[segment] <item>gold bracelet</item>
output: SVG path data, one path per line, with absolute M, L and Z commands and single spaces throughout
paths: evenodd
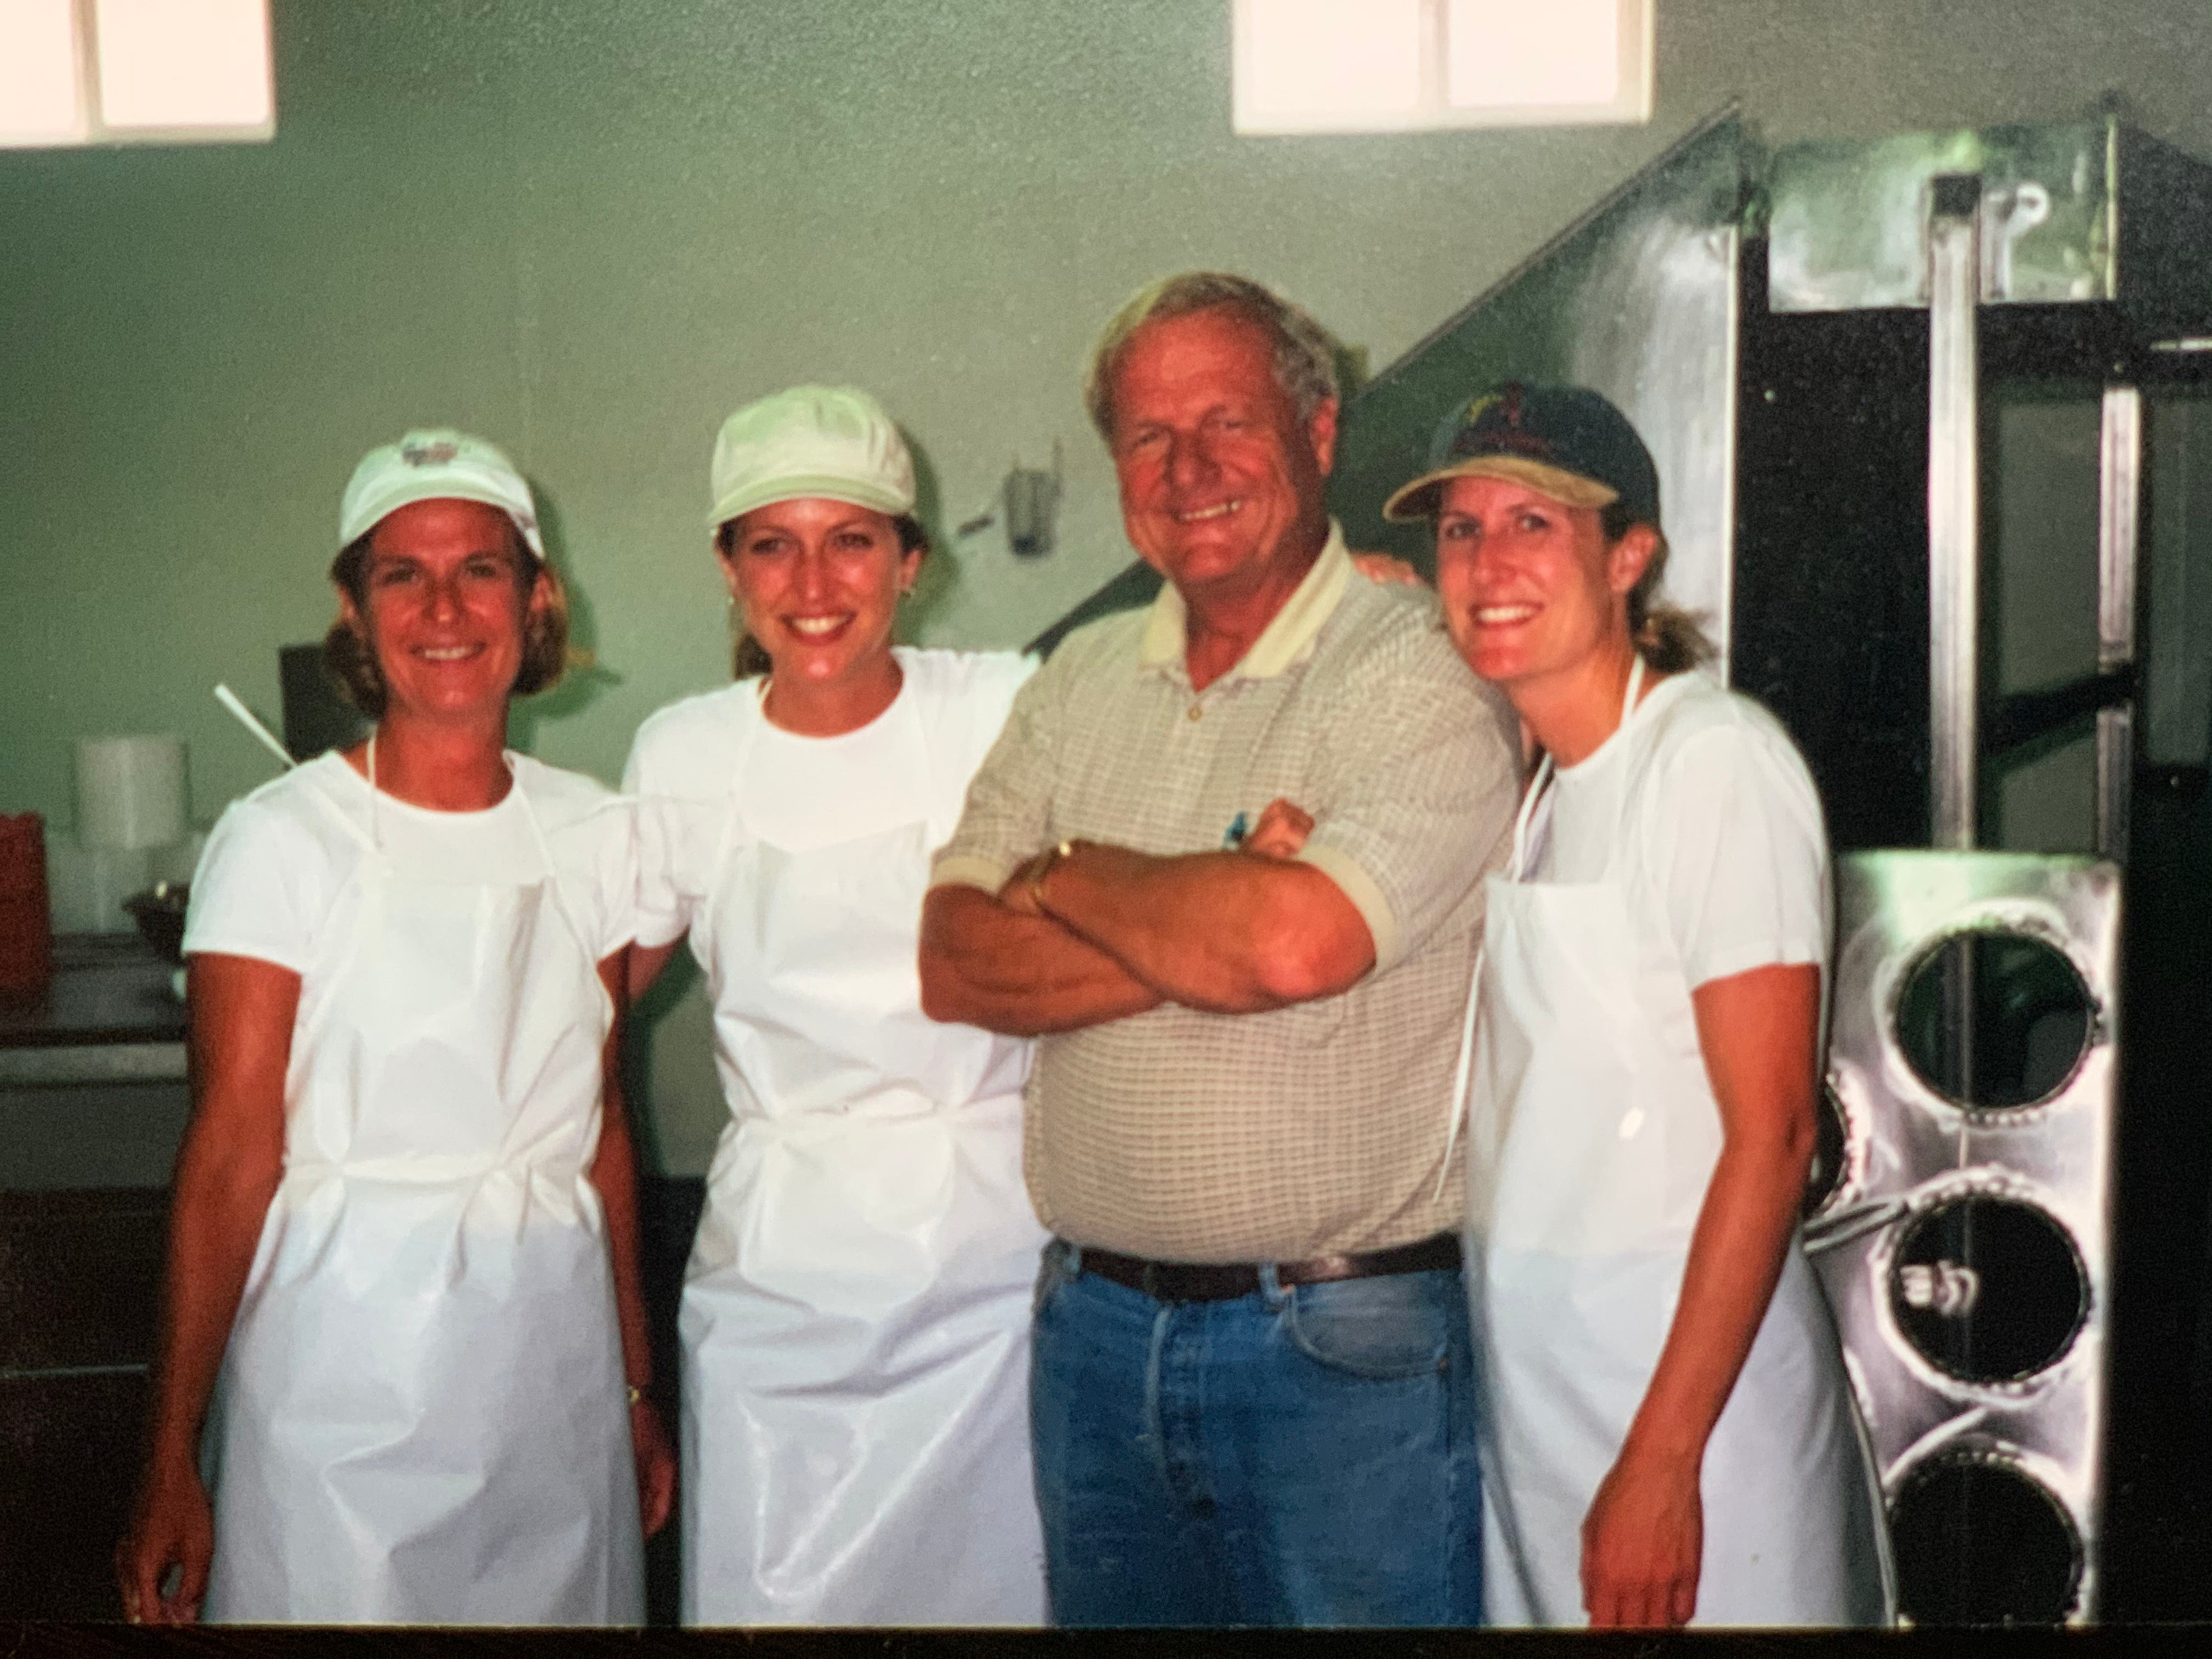
M 1049 854 L 1031 874 L 1029 884 L 1029 894 L 1034 908 L 1041 915 L 1050 915 L 1044 900 L 1043 884 L 1049 872 L 1061 861 L 1073 854 L 1075 844 L 1073 839 L 1062 839 L 1051 851 Z

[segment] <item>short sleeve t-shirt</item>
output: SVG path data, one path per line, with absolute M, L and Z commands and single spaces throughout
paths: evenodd
M 635 836 L 627 805 L 596 781 L 511 754 L 515 786 L 499 804 L 478 812 L 434 812 L 378 793 L 335 750 L 295 769 L 228 806 L 210 836 L 194 876 L 183 949 L 265 960 L 308 977 L 330 942 L 349 934 L 358 913 L 357 868 L 371 843 L 380 846 L 398 867 L 453 882 L 525 883 L 543 879 L 550 848 L 562 902 L 597 961 L 603 961 L 635 938 Z M 525 797 L 544 836 L 544 849 L 525 812 Z
M 1645 948 L 1673 952 L 1689 988 L 1770 963 L 1826 963 L 1830 929 L 1828 854 L 1819 798 L 1803 762 L 1779 723 L 1759 705 L 1696 673 L 1683 673 L 1655 686 L 1605 744 L 1577 764 L 1557 770 L 1547 802 L 1539 803 L 1529 830 L 1529 879 L 1559 884 L 1594 883 L 1612 875 L 1625 883 Z
M 733 790 L 742 789 L 748 832 L 786 849 L 804 850 L 861 838 L 922 818 L 941 827 L 933 842 L 951 835 L 971 776 L 998 736 L 1018 690 L 1036 668 L 1035 659 L 1013 653 L 901 649 L 895 653 L 903 672 L 898 702 L 864 727 L 830 738 L 798 736 L 772 726 L 757 711 L 761 683 L 752 679 L 680 701 L 655 714 L 641 727 L 625 771 L 625 791 L 640 800 L 640 941 L 651 947 L 683 937 L 710 892 Z M 918 747 L 903 717 L 908 711 L 920 721 L 923 741 Z M 734 775 L 743 752 L 745 777 Z

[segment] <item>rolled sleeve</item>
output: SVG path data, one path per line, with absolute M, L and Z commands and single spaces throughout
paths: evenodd
M 1307 846 L 1297 857 L 1327 875 L 1354 905 L 1368 927 L 1375 951 L 1376 971 L 1400 959 L 1403 953 L 1397 916 L 1379 884 L 1346 853 L 1335 846 Z
M 1379 974 L 1420 947 L 1437 927 L 1461 909 L 1476 883 L 1501 863 L 1517 791 L 1518 762 L 1502 707 L 1495 696 L 1475 682 L 1438 635 L 1423 646 L 1411 672 L 1395 674 L 1374 696 L 1360 697 L 1328 746 L 1328 797 L 1301 858 L 1334 880 L 1369 923 Z
M 1056 772 L 1056 678 L 1049 664 L 1030 678 L 1016 695 L 1007 720 L 970 782 L 962 817 L 952 836 L 933 860 L 930 886 L 969 885 L 996 893 L 1013 870 L 1048 842 Z
M 933 888 L 957 885 L 973 886 L 994 895 L 1001 889 L 1015 866 L 975 854 L 956 854 L 948 853 L 939 855 L 933 864 L 929 884 Z

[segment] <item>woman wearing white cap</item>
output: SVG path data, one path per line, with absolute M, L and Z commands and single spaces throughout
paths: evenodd
M 919 1009 L 918 923 L 931 853 L 955 828 L 968 786 L 1032 665 L 1024 657 L 894 647 L 893 617 L 927 551 L 907 447 L 875 401 L 850 387 L 799 386 L 739 409 L 721 428 L 711 470 L 717 562 L 767 672 L 662 709 L 640 730 L 625 779 L 641 803 L 640 985 L 687 934 L 714 999 L 717 1064 L 731 1116 L 715 1152 L 683 1304 L 684 1618 L 686 1624 L 1038 1624 L 1045 1613 L 1026 1426 L 1029 1298 L 1043 1239 L 1019 1176 L 1025 1043 L 927 1020 Z
M 368 454 L 343 498 L 331 666 L 376 724 L 366 744 L 305 763 L 228 809 L 198 867 L 188 924 L 195 1103 L 175 1176 L 166 1307 L 144 1480 L 118 1566 L 127 1617 L 149 1621 L 635 1623 L 641 1615 L 641 1539 L 669 1510 L 673 1462 L 653 1410 L 637 1261 L 632 1148 L 610 1060 L 634 915 L 635 826 L 600 785 L 504 750 L 508 702 L 556 679 L 565 654 L 565 602 L 544 556 L 528 488 L 499 450 L 458 432 L 424 430 Z

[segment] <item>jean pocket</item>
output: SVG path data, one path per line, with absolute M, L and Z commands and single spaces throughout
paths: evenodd
M 1032 1317 L 1041 1316 L 1054 1293 L 1074 1276 L 1068 1268 L 1073 1249 L 1065 1242 L 1054 1237 L 1042 1249 L 1038 1272 L 1033 1287 Z
M 1432 1271 L 1297 1286 L 1285 1298 L 1280 1319 L 1291 1343 L 1307 1358 L 1332 1370 L 1367 1379 L 1401 1379 L 1440 1372 L 1446 1368 L 1454 1329 L 1455 1300 L 1462 1295 L 1458 1273 Z

